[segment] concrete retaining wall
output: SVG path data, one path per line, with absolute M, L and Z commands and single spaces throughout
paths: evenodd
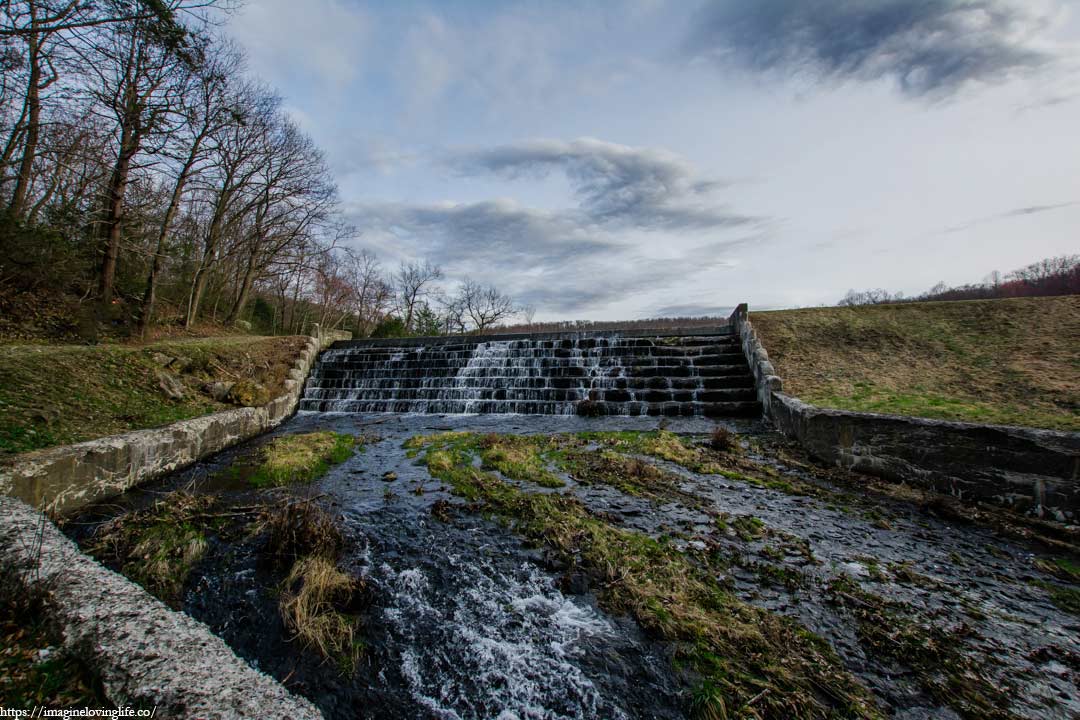
M 739 336 L 752 371 L 766 418 L 772 421 L 780 431 L 799 442 L 816 457 L 839 466 L 971 500 L 987 501 L 1063 522 L 1076 522 L 1080 517 L 1080 434 L 1020 427 L 977 424 L 818 408 L 783 393 L 781 382 L 747 316 L 746 305 L 740 305 L 731 317 L 732 328 Z
M 96 501 L 108 498 L 155 477 L 187 466 L 202 458 L 274 428 L 295 411 L 307 375 L 320 349 L 350 336 L 343 333 L 328 333 L 318 338 L 312 337 L 303 348 L 285 380 L 286 392 L 264 406 L 240 408 L 182 421 L 160 428 L 140 430 L 18 456 L 12 465 L 0 469 L 0 493 L 18 498 L 33 507 L 44 509 L 54 515 L 69 513 Z
M 323 717 L 309 701 L 292 695 L 273 679 L 251 668 L 202 623 L 172 610 L 138 586 L 87 557 L 44 516 L 16 499 L 0 497 L 0 565 L 21 570 L 17 575 L 21 592 L 45 592 L 47 612 L 62 632 L 64 648 L 85 663 L 101 681 L 107 697 L 116 704 L 156 706 L 156 717 L 244 719 L 255 718 L 306 719 Z

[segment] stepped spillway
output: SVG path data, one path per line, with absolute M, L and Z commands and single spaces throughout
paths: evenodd
M 760 411 L 748 366 L 736 338 L 723 328 L 708 335 L 628 336 L 609 333 L 507 337 L 467 337 L 337 342 L 323 354 L 312 371 L 300 404 L 300 411 L 345 412 L 573 414 L 586 410 L 578 404 L 588 400 L 588 413 L 612 415 L 722 416 L 757 415 Z

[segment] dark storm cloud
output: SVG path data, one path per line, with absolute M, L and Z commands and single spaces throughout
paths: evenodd
M 998 0 L 714 0 L 706 4 L 696 19 L 688 46 L 691 55 L 707 57 L 725 65 L 736 65 L 756 71 L 811 75 L 839 80 L 871 80 L 893 78 L 908 96 L 946 96 L 972 81 L 993 82 L 1048 64 L 1054 57 L 1034 43 L 1033 36 L 1048 25 L 1047 17 L 1032 8 L 1040 3 Z
M 699 178 L 691 166 L 679 157 L 661 150 L 630 147 L 587 138 L 569 141 L 543 140 L 459 153 L 448 159 L 448 164 L 463 174 L 494 174 L 512 179 L 542 177 L 554 171 L 564 172 L 575 191 L 581 210 L 592 223 L 631 226 L 649 230 L 698 230 L 741 226 L 761 222 L 761 219 L 729 212 L 716 202 L 712 195 L 723 183 Z

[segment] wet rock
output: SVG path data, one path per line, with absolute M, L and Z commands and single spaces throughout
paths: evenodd
M 163 370 L 159 370 L 155 372 L 155 376 L 158 386 L 165 395 L 171 399 L 176 400 L 183 400 L 186 396 L 186 388 L 183 382 L 176 376 Z

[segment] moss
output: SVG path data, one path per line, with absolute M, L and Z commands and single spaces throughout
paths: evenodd
M 298 483 L 310 483 L 322 476 L 333 466 L 347 460 L 355 450 L 356 440 L 354 436 L 327 431 L 316 432 L 276 437 L 259 451 L 259 463 L 249 475 L 249 482 L 256 487 L 280 486 Z
M 671 462 L 697 474 L 717 475 L 736 481 L 793 495 L 810 496 L 826 496 L 831 494 L 825 489 L 792 477 L 781 476 L 775 469 L 755 462 L 734 449 L 720 450 L 715 449 L 711 438 L 703 440 L 680 436 L 668 431 L 661 430 L 653 432 L 595 432 L 579 433 L 578 438 L 608 446 L 621 452 L 646 455 Z
M 1036 559 L 1035 564 L 1039 569 L 1060 579 L 1069 582 L 1080 582 L 1080 565 L 1071 558 L 1063 557 L 1057 557 Z
M 1036 581 L 1031 584 L 1046 591 L 1049 595 L 1051 602 L 1061 610 L 1074 615 L 1080 616 L 1080 589 L 1073 587 L 1067 587 L 1042 581 Z
M 578 482 L 584 484 L 604 484 L 615 488 L 628 495 L 645 498 L 655 501 L 678 501 L 688 506 L 699 506 L 702 502 L 701 498 L 681 490 L 679 486 L 680 478 L 647 462 L 608 450 L 593 451 L 571 450 L 558 459 L 558 465 Z
M 743 541 L 749 542 L 755 540 L 760 539 L 766 535 L 768 531 L 763 521 L 757 517 L 746 515 L 742 515 L 736 517 L 730 521 L 730 526 Z
M 479 442 L 481 462 L 484 468 L 496 470 L 507 478 L 534 483 L 542 487 L 551 488 L 559 488 L 565 485 L 563 481 L 546 468 L 546 463 L 542 458 L 537 446 L 545 440 L 523 436 L 501 435 L 492 434 L 483 437 Z
M 434 477 L 451 487 L 454 492 L 479 504 L 478 509 L 509 521 L 519 534 L 551 551 L 571 567 L 593 576 L 602 606 L 611 613 L 632 615 L 648 633 L 678 644 L 677 659 L 698 677 L 708 693 L 695 695 L 695 713 L 717 712 L 720 707 L 732 717 L 798 718 L 880 717 L 867 692 L 852 677 L 827 645 L 793 622 L 740 602 L 716 582 L 714 574 L 673 547 L 669 542 L 617 527 L 591 515 L 579 501 L 566 495 L 526 492 L 473 465 L 476 441 L 460 435 L 428 437 L 422 461 Z

